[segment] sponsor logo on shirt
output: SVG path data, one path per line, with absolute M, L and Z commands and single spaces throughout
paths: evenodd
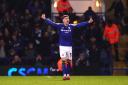
M 65 33 L 67 33 L 71 32 L 71 28 L 69 26 L 68 29 L 64 29 L 64 27 L 62 27 L 61 31 Z

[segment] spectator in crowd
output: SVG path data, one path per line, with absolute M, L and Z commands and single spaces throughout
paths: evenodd
M 29 10 L 30 9 L 25 9 L 24 14 L 23 13 L 25 21 L 31 22 L 31 21 L 33 17 Z
M 46 6 L 43 0 L 30 0 L 29 4 L 28 2 L 28 7 L 27 7 L 32 14 L 34 16 L 40 12 L 45 12 L 46 10 Z
M 26 48 L 25 49 L 24 54 L 25 54 L 23 58 L 24 65 L 30 65 L 34 66 L 32 65 L 41 66 L 45 64 L 45 62 L 41 60 L 43 60 L 42 57 L 43 59 L 42 54 L 38 53 L 38 51 L 36 51 L 35 47 L 33 42 L 29 42 Z M 29 61 L 31 62 L 28 62 Z
M 109 45 L 107 45 L 111 48 L 110 52 L 112 52 L 112 46 L 114 46 L 115 56 L 115 60 L 118 61 L 119 61 L 119 52 L 118 47 L 119 43 L 120 35 L 119 29 L 117 25 L 113 23 L 111 19 L 108 19 L 106 25 L 105 26 L 104 35 L 103 33 L 103 38 L 107 41 Z
M 9 56 L 9 65 L 19 65 L 23 64 L 21 57 L 22 56 L 20 56 L 16 53 L 15 49 L 10 49 Z
M 25 49 L 24 54 L 25 54 L 23 60 L 24 58 L 24 60 L 25 65 L 31 65 L 35 64 L 36 58 L 36 54 L 37 54 L 36 50 L 34 46 L 34 43 L 31 42 L 30 41 Z M 28 63 L 28 61 L 29 61 L 29 62 Z
M 14 55 L 13 58 L 12 63 L 11 61 L 12 65 L 17 65 L 15 64 L 19 65 L 22 65 L 23 64 L 21 59 L 19 55 Z
M 19 37 L 17 33 L 19 33 L 17 31 L 13 33 L 10 40 L 9 41 L 9 45 L 10 49 L 14 49 L 16 53 L 16 54 L 21 55 L 22 55 L 23 49 L 23 42 L 21 38 L 22 37 Z
M 34 38 L 32 38 L 35 44 L 36 48 L 36 50 L 40 53 L 42 53 L 43 41 L 43 30 L 41 28 L 39 23 L 35 23 L 32 36 Z
M 113 65 L 112 56 L 107 46 L 106 47 L 106 42 L 102 42 L 103 46 L 102 44 L 102 49 L 100 51 L 99 59 L 100 67 L 100 71 L 99 71 L 101 75 L 112 75 L 113 71 L 113 69 L 112 71 Z
M 91 16 L 94 20 L 95 22 L 97 19 L 97 14 L 93 11 L 92 7 L 88 7 L 88 10 L 84 12 L 84 16 L 83 14 L 85 20 L 88 20 Z
M 9 15 L 10 15 L 11 21 L 11 26 L 14 27 L 18 27 L 19 26 L 18 23 L 19 25 L 18 20 L 18 16 L 15 10 L 16 9 L 12 9 Z
M 46 57 L 50 56 L 50 52 L 51 46 L 50 47 L 51 42 L 49 32 L 47 30 L 45 33 L 44 31 L 43 40 L 43 48 L 42 52 L 43 50 L 43 55 Z
M 28 9 L 25 9 L 24 14 L 20 16 L 19 17 L 20 28 L 21 32 L 25 38 L 26 37 L 28 39 L 32 39 L 32 28 L 31 30 L 33 21 L 33 16 L 32 15 Z
M 88 60 L 86 59 L 87 57 L 84 52 L 81 52 L 79 55 L 79 56 L 76 61 L 75 64 L 75 65 L 77 72 L 80 72 L 83 74 L 86 72 L 85 69 L 86 71 L 85 67 L 89 65 L 86 64 L 88 64 Z M 81 70 L 82 71 L 80 71 L 80 70 Z
M 4 37 L 6 44 L 7 44 L 10 38 L 11 33 L 10 33 L 9 29 L 11 29 L 9 27 L 5 27 L 3 31 Z
M 0 11 L 1 11 L 0 15 L 3 16 L 5 12 L 6 12 L 9 7 L 8 8 L 7 1 L 5 0 L 1 0 L 0 3 Z
M 93 22 L 85 32 L 85 36 L 84 36 L 86 47 L 87 45 L 88 49 L 93 48 L 90 46 L 96 45 L 97 48 L 100 48 L 101 46 L 102 37 L 102 33 L 100 27 L 99 27 L 97 22 Z
M 87 50 L 86 53 L 88 51 L 87 55 L 88 53 L 88 59 L 89 63 L 88 61 L 89 64 L 87 64 L 91 67 L 91 71 L 92 70 L 98 69 L 94 72 L 91 73 L 96 74 L 98 74 L 99 68 L 99 58 L 100 60 L 99 56 L 101 48 L 102 38 L 102 33 L 100 28 L 99 23 L 98 24 L 95 20 L 91 25 L 90 23 L 90 26 L 86 29 L 84 37 L 84 42 Z
M 57 10 L 60 16 L 62 16 L 64 14 L 68 14 L 72 13 L 73 9 L 68 0 L 59 0 L 57 3 Z
M 2 24 L 3 26 L 1 27 L 6 26 L 11 26 L 10 22 L 11 24 L 11 20 L 10 15 L 8 11 L 6 11 L 2 19 L 1 18 Z
M 37 54 L 36 56 L 35 63 L 36 66 L 40 67 L 44 65 L 47 65 L 45 60 L 44 60 L 42 55 L 41 54 Z
M 7 56 L 7 48 L 5 44 L 5 41 L 2 39 L 0 39 L 0 65 L 8 65 L 9 64 L 9 60 Z
M 123 0 L 114 0 L 114 1 L 111 6 L 108 10 L 108 12 L 112 10 L 113 8 L 114 10 L 114 14 L 115 18 L 119 19 L 120 18 L 121 20 L 124 15 L 124 5 L 122 1 Z
M 128 36 L 128 16 L 125 16 L 124 19 L 124 25 L 123 30 L 123 34 L 127 34 Z
M 81 68 L 83 67 L 81 66 L 86 66 L 86 58 L 87 58 L 84 52 L 81 52 L 78 59 L 76 61 L 75 65 L 80 67 Z

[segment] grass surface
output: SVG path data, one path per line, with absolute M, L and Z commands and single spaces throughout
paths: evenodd
M 17 76 L 9 77 L 5 77 L 1 76 L 0 79 L 0 85 L 128 85 L 128 77 L 126 76 L 73 76 L 72 75 L 71 80 L 63 81 L 61 76 L 31 76 L 23 77 Z

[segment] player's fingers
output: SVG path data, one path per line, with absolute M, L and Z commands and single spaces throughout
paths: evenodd
M 43 19 L 45 19 L 45 14 L 42 14 L 41 17 Z
M 88 22 L 91 23 L 93 22 L 93 19 L 91 17 Z
M 90 23 L 94 22 L 93 21 L 92 17 L 91 19 L 90 17 Z

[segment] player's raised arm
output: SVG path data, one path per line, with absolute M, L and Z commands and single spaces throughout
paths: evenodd
M 58 24 L 47 18 L 46 18 L 45 14 L 42 14 L 41 16 L 41 20 L 42 19 L 49 25 L 50 25 L 55 28 L 58 28 Z
M 82 27 L 87 26 L 93 22 L 93 19 L 91 18 L 86 22 L 82 22 L 77 24 L 76 27 L 78 28 Z

